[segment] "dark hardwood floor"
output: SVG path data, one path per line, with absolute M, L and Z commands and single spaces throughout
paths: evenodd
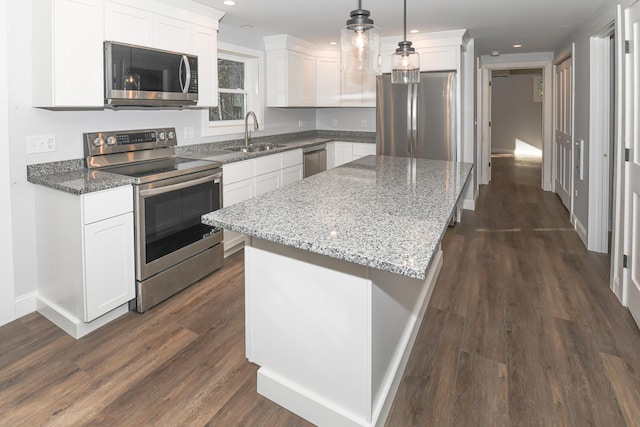
M 387 424 L 391 426 L 640 426 L 640 334 L 627 310 L 622 307 L 608 287 L 608 256 L 589 253 L 569 224 L 568 215 L 556 195 L 540 191 L 540 161 L 517 161 L 510 157 L 493 158 L 493 182 L 481 188 L 476 212 L 464 211 L 462 222 L 447 231 L 443 245 L 444 264 Z M 35 312 L 0 328 L 0 426 L 77 425 L 204 426 L 305 426 L 310 424 L 256 394 L 256 367 L 244 359 L 243 252 L 227 258 L 226 267 L 144 314 L 130 313 L 77 342 Z

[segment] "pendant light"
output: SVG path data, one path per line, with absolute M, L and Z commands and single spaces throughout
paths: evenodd
M 371 13 L 367 10 L 362 9 L 362 1 L 358 0 L 358 9 L 350 12 L 350 18 L 341 32 L 341 71 L 354 71 L 358 70 L 379 73 L 380 69 L 380 30 L 369 17 Z
M 406 30 L 406 0 L 404 0 L 404 37 L 403 41 L 398 43 L 398 47 L 392 57 L 392 83 L 397 84 L 406 84 L 419 83 L 420 77 L 420 60 L 419 55 L 412 46 L 412 42 L 407 41 Z

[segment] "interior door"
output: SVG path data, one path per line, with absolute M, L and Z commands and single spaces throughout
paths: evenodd
M 565 207 L 570 210 L 571 195 L 572 163 L 572 86 L 571 77 L 572 59 L 568 58 L 560 64 L 556 66 L 555 79 L 556 90 L 555 109 L 556 114 L 555 123 L 555 184 L 555 190 Z
M 628 258 L 625 282 L 626 296 L 625 300 L 636 322 L 640 327 L 640 253 L 637 249 L 640 244 L 640 45 L 640 3 L 637 3 L 626 11 L 626 39 L 630 41 L 630 54 L 627 60 L 626 79 L 631 95 L 627 107 L 626 123 L 628 136 L 629 161 L 626 162 L 626 210 L 625 252 Z

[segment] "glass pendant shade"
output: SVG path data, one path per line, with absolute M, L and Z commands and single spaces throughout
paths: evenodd
M 371 71 L 379 73 L 380 69 L 380 45 L 381 41 L 379 29 L 369 17 L 369 11 L 360 8 L 350 12 L 351 19 L 347 20 L 347 25 L 341 30 L 341 71 Z
M 392 65 L 391 80 L 393 84 L 410 84 L 419 83 L 420 77 L 420 59 L 419 55 L 412 46 L 411 42 L 407 41 L 406 32 L 406 0 L 404 0 L 404 37 L 403 41 L 398 43 L 398 47 L 392 57 Z
M 398 47 L 392 57 L 392 68 L 391 79 L 393 84 L 404 84 L 419 83 L 420 79 L 420 58 L 418 53 L 411 46 L 411 42 L 405 41 L 399 43 L 400 47 Z

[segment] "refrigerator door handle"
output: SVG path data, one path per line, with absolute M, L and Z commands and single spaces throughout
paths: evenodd
M 414 83 L 408 85 L 407 96 L 407 133 L 408 151 L 412 158 L 415 156 L 415 146 L 417 139 L 417 89 L 418 85 Z

